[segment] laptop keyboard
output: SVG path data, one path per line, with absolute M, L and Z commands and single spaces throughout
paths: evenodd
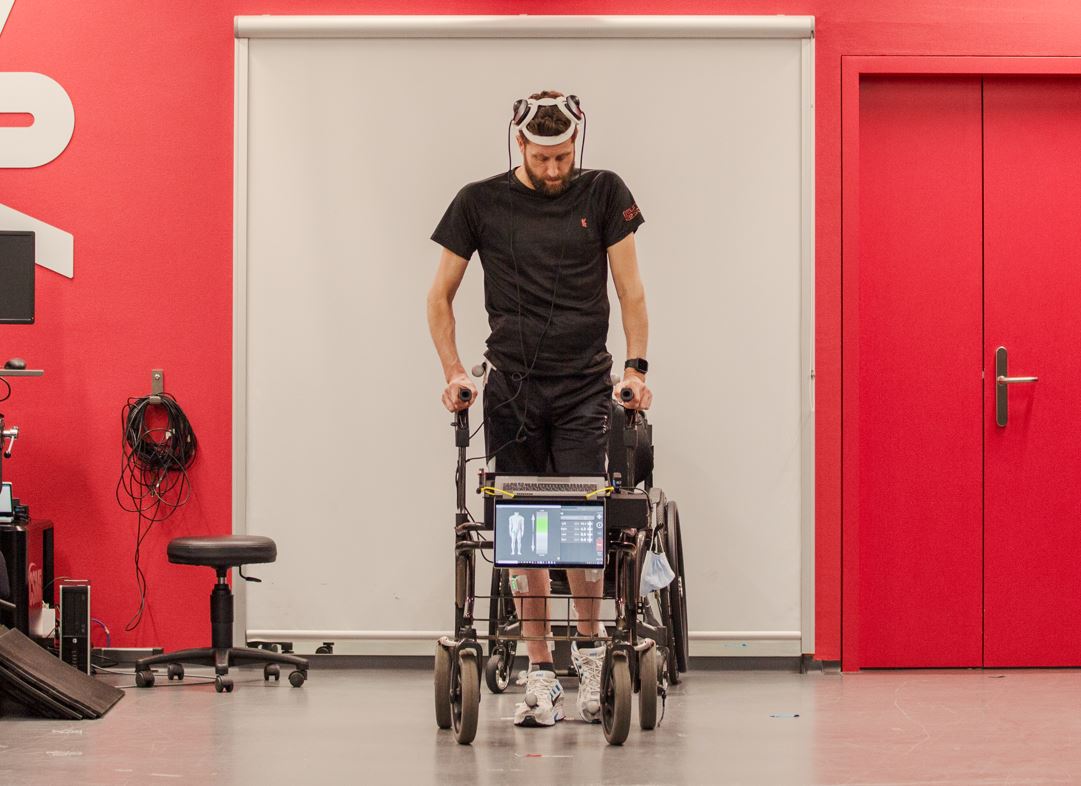
M 595 484 L 581 483 L 547 482 L 540 483 L 534 482 L 520 482 L 510 481 L 501 485 L 505 491 L 516 493 L 526 492 L 543 493 L 588 493 L 594 491 L 599 487 Z

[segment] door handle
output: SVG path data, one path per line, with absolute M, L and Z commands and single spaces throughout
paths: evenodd
M 1005 427 L 1008 421 L 1008 387 L 1012 384 L 1034 383 L 1038 381 L 1038 376 L 1025 376 L 1009 377 L 1008 372 L 1008 354 L 1005 347 L 999 347 L 996 351 L 995 359 L 996 373 L 996 421 L 998 426 Z

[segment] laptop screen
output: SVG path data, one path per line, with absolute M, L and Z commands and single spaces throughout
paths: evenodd
M 535 500 L 526 502 L 497 500 L 495 505 L 494 548 L 496 566 L 602 568 L 605 560 L 605 529 L 603 500 L 591 501 L 560 501 L 546 502 Z

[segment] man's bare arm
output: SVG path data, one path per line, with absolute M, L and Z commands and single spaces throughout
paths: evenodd
M 607 249 L 613 280 L 620 303 L 627 347 L 626 358 L 647 357 L 648 339 L 648 318 L 644 287 L 639 274 L 635 241 L 636 236 L 632 233 Z M 652 401 L 652 394 L 646 385 L 644 375 L 632 369 L 624 369 L 623 381 L 619 387 L 630 387 L 635 397 L 625 405 L 633 409 L 648 409 Z
M 444 248 L 442 253 L 436 275 L 427 297 L 427 316 L 431 336 L 439 358 L 447 384 L 441 400 L 450 412 L 469 407 L 476 398 L 476 389 L 466 373 L 459 356 L 456 344 L 455 321 L 453 310 L 453 300 L 464 276 L 469 261 Z M 473 398 L 467 403 L 460 400 L 458 392 L 462 387 L 473 391 Z

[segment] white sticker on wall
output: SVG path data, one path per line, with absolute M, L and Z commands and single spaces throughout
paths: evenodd
M 13 209 L 0 203 L 0 230 L 17 231 L 35 231 L 35 255 L 37 264 L 69 278 L 73 278 L 73 235 L 65 231 Z
M 15 0 L 0 0 L 0 34 L 2 32 L 13 6 Z
M 0 113 L 25 113 L 33 116 L 33 124 L 21 127 L 0 127 L 0 168 L 33 168 L 49 163 L 63 152 L 72 138 L 74 127 L 74 110 L 72 102 L 65 90 L 54 80 L 40 73 L 26 72 L 0 72 Z

